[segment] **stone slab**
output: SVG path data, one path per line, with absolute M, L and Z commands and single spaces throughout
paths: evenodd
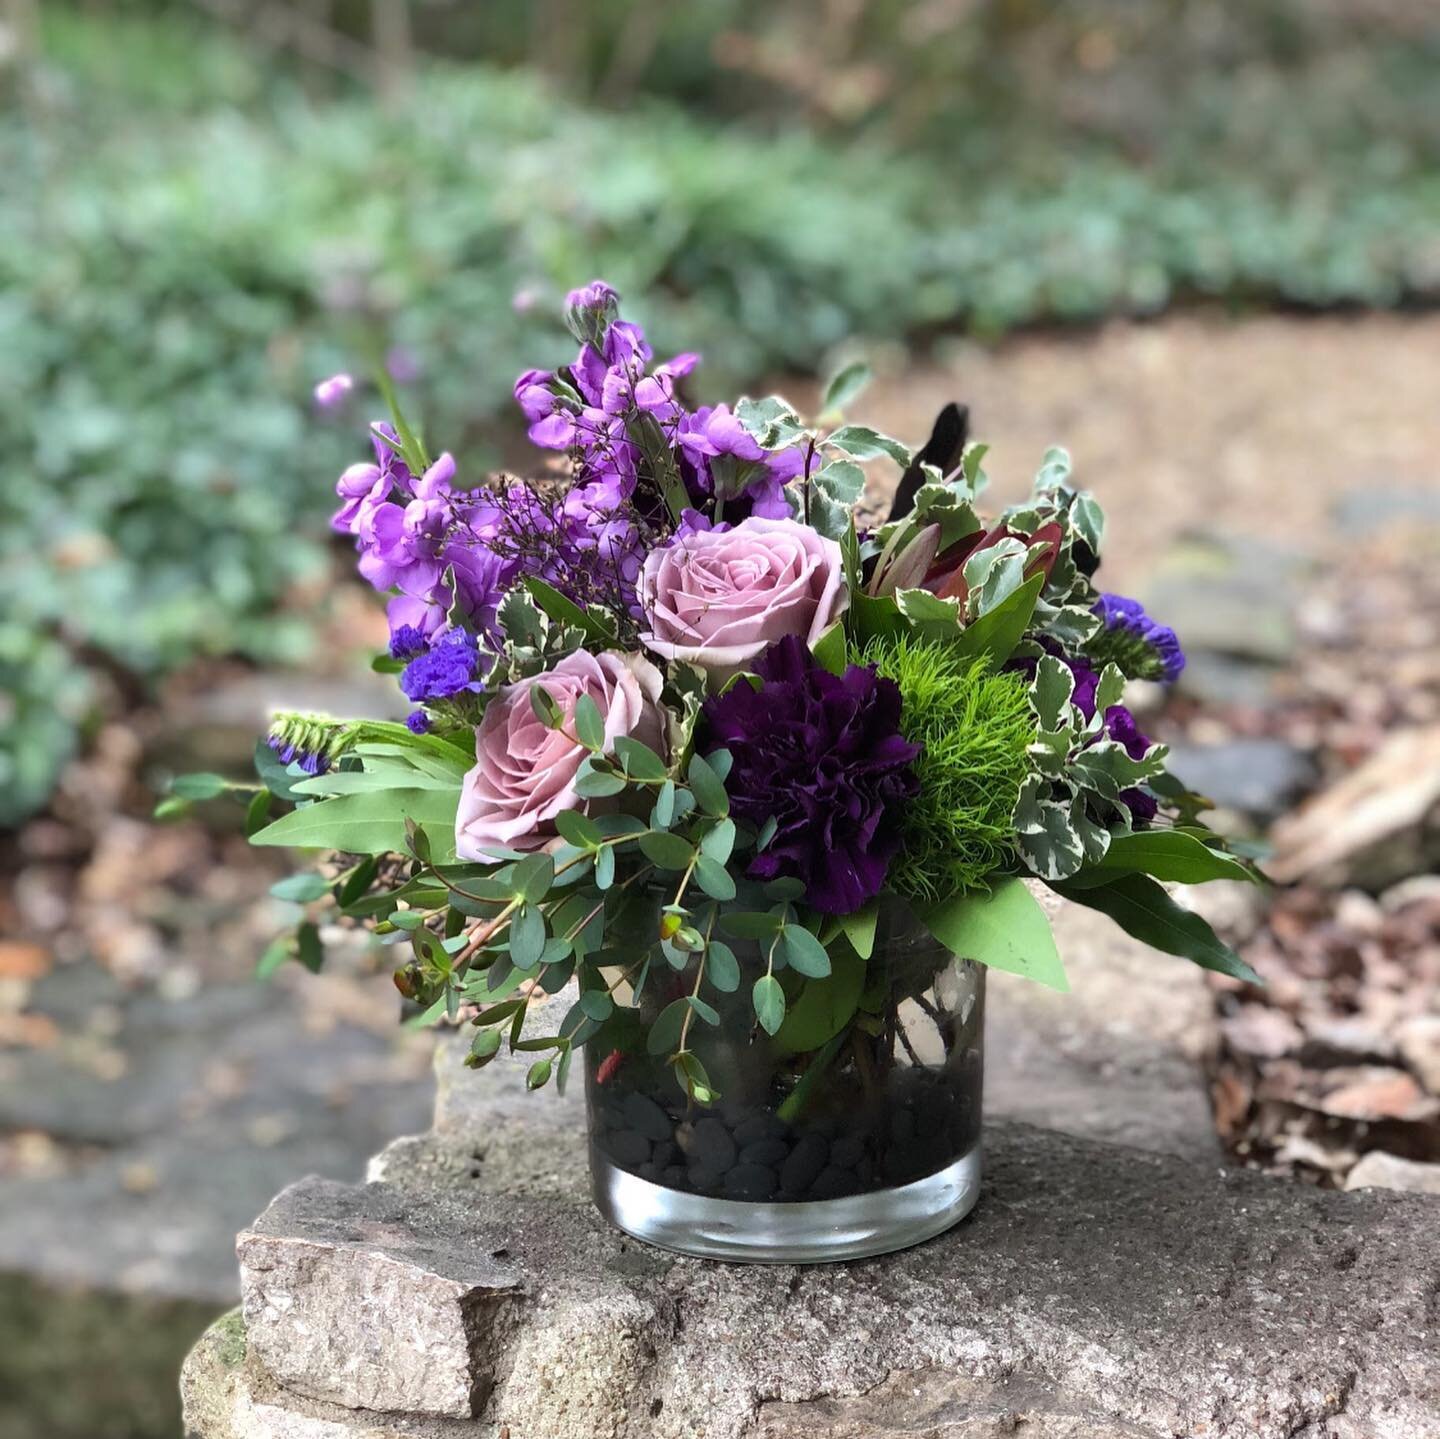
M 454 1415 L 468 1396 L 484 1394 L 477 1417 L 518 1439 L 600 1439 L 604 1436 L 728 1439 L 764 1434 L 989 1436 L 1030 1411 L 1044 1419 L 1036 1434 L 1161 1436 L 1203 1434 L 1215 1439 L 1421 1439 L 1440 1435 L 1440 1201 L 1396 1192 L 1329 1193 L 1016 1123 L 990 1127 L 985 1188 L 973 1217 L 938 1241 L 887 1259 L 812 1269 L 723 1266 L 659 1254 L 610 1231 L 583 1201 L 494 1195 L 485 1204 L 454 1190 L 307 1181 L 284 1192 L 240 1244 L 250 1358 L 305 1399 L 276 1399 L 273 1408 L 328 1404 L 335 1439 L 418 1431 L 379 1428 L 376 1413 L 421 1403 Z M 201 1439 L 282 1435 L 333 1439 L 329 1431 L 276 1427 L 235 1430 L 191 1417 Z M 487 1323 L 467 1327 L 457 1317 L 477 1296 Z M 416 1394 L 423 1367 L 444 1369 L 444 1383 Z M 377 1307 L 377 1275 L 404 1274 Z M 189 1409 L 199 1416 L 214 1386 L 194 1388 Z
M 987 976 L 985 1103 L 986 1117 L 1010 1119 L 1216 1164 L 1222 1160 L 1201 1065 L 1215 1040 L 1214 1001 L 1199 970 L 1186 962 L 1159 954 L 1134 940 L 1097 912 L 1062 901 L 1039 885 L 1034 891 L 1050 916 L 1071 985 L 1070 993 L 1060 994 L 1008 973 L 993 972 Z

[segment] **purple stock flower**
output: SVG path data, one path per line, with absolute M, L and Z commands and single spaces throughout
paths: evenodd
M 725 517 L 738 521 L 753 515 L 765 518 L 790 518 L 791 510 L 782 486 L 804 472 L 804 455 L 798 446 L 776 452 L 763 449 L 726 405 L 702 408 L 682 421 L 677 437 L 679 450 L 692 467 L 699 490 L 723 504 Z
M 452 629 L 439 636 L 428 650 L 410 661 L 400 678 L 401 689 L 412 702 L 449 699 L 466 692 L 478 692 L 483 689 L 483 674 L 486 664 L 479 651 L 476 637 L 463 630 Z
M 726 782 L 733 814 L 760 828 L 773 818 L 777 827 L 771 841 L 751 862 L 747 873 L 760 881 L 788 875 L 805 883 L 807 902 L 823 913 L 844 914 L 858 909 L 879 893 L 900 840 L 900 810 L 918 786 L 910 764 L 920 751 L 899 734 L 900 696 L 898 687 L 869 668 L 851 665 L 839 677 L 818 666 L 802 640 L 789 636 L 767 650 L 754 667 L 764 682 L 759 692 L 743 681 L 706 701 L 703 712 L 709 749 L 727 748 L 734 760 Z
M 336 491 L 344 503 L 331 519 L 332 528 L 357 536 L 379 508 L 397 494 L 408 494 L 412 476 L 390 442 L 397 437 L 389 425 L 377 422 L 371 426 L 375 462 L 359 463 L 346 468 L 337 482 Z
M 1094 611 L 1104 621 L 1105 629 L 1091 647 L 1095 658 L 1116 663 L 1127 677 L 1170 682 L 1178 678 L 1185 665 L 1185 656 L 1174 630 L 1151 619 L 1137 600 L 1115 594 L 1103 593 L 1094 607 Z
M 596 280 L 568 293 L 565 306 L 566 322 L 574 336 L 583 343 L 601 344 L 606 337 L 607 331 L 618 316 L 619 294 L 604 281 Z

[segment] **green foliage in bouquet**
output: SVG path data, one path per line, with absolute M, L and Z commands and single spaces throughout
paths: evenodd
M 921 748 L 914 765 L 919 789 L 902 816 L 902 846 L 889 876 L 896 892 L 926 904 L 972 889 L 1007 862 L 1014 846 L 1014 808 L 1029 767 L 1028 750 L 1035 737 L 1035 723 L 1024 682 L 1017 674 L 991 674 L 987 659 L 965 659 L 943 644 L 902 635 L 872 639 L 860 652 L 857 660 L 897 683 L 902 701 L 902 733 Z
M 389 596 L 390 669 L 414 707 L 405 725 L 282 714 L 257 752 L 258 786 L 193 775 L 179 781 L 165 811 L 229 791 L 244 799 L 253 842 L 339 855 L 276 888 L 306 912 L 262 962 L 322 965 L 321 921 L 339 915 L 401 949 L 395 982 L 422 1020 L 468 1021 L 476 1067 L 508 1048 L 530 1057 L 529 1084 L 564 1083 L 575 1052 L 591 1045 L 595 1064 L 678 1085 L 684 1105 L 711 1105 L 759 1054 L 778 1115 L 796 1115 L 836 1067 L 863 1086 L 873 1064 L 897 1065 L 898 1016 L 953 960 L 1008 970 L 1063 989 L 1066 974 L 1032 887 L 1044 883 L 1158 948 L 1247 981 L 1253 972 L 1163 885 L 1255 876 L 1200 819 L 1205 805 L 1165 772 L 1166 749 L 1141 732 L 1124 699 L 1129 677 L 1173 679 L 1185 661 L 1176 636 L 1133 601 L 1095 588 L 1105 525 L 1095 498 L 1073 486 L 1067 454 L 1047 453 L 1028 501 L 982 518 L 984 447 L 964 444 L 956 411 L 920 453 L 864 425 L 812 423 L 779 396 L 692 409 L 681 392 L 693 355 L 659 363 L 612 288 L 598 280 L 568 296 L 566 317 L 581 350 L 571 364 L 522 374 L 514 395 L 536 446 L 562 455 L 566 480 L 465 482 L 453 455 L 433 456 L 399 411 L 370 429 L 374 459 L 343 471 L 334 525 L 354 538 L 362 574 Z M 862 535 L 854 524 L 867 462 L 902 471 L 890 519 Z M 838 375 L 822 403 L 833 413 L 864 383 L 855 370 Z M 896 966 L 876 946 L 918 931 L 929 940 Z M 564 994 L 563 1017 L 534 1033 L 541 996 Z

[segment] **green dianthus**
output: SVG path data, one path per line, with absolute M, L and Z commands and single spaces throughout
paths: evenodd
M 922 747 L 913 767 L 921 785 L 917 797 L 905 808 L 902 847 L 889 869 L 888 882 L 901 896 L 930 903 L 974 886 L 1014 857 L 1013 813 L 1021 784 L 1028 771 L 1027 749 L 1036 731 L 1022 676 L 991 673 L 986 661 L 957 657 L 950 646 L 906 637 L 880 637 L 870 641 L 858 659 L 897 683 L 902 699 L 900 727 L 906 739 Z

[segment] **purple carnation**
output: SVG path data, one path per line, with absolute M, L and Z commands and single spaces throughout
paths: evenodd
M 479 692 L 483 687 L 483 665 L 475 637 L 464 630 L 452 629 L 438 637 L 430 648 L 409 663 L 400 678 L 401 689 L 413 703 L 452 698 L 464 692 Z
M 844 914 L 858 909 L 879 893 L 900 842 L 901 807 L 918 790 L 911 763 L 920 751 L 899 733 L 901 701 L 899 687 L 870 668 L 851 665 L 839 677 L 818 666 L 802 641 L 792 635 L 771 646 L 754 666 L 764 684 L 759 692 L 743 681 L 704 703 L 708 747 L 728 749 L 734 759 L 726 784 L 733 814 L 761 829 L 772 818 L 777 827 L 770 843 L 749 863 L 748 874 L 757 881 L 792 876 L 806 884 L 806 901 L 821 913 Z
M 1106 593 L 1101 595 L 1093 610 L 1104 622 L 1105 630 L 1091 647 L 1094 659 L 1116 663 L 1127 677 L 1173 683 L 1185 666 L 1186 659 L 1175 631 L 1151 619 L 1137 600 L 1114 594 Z

